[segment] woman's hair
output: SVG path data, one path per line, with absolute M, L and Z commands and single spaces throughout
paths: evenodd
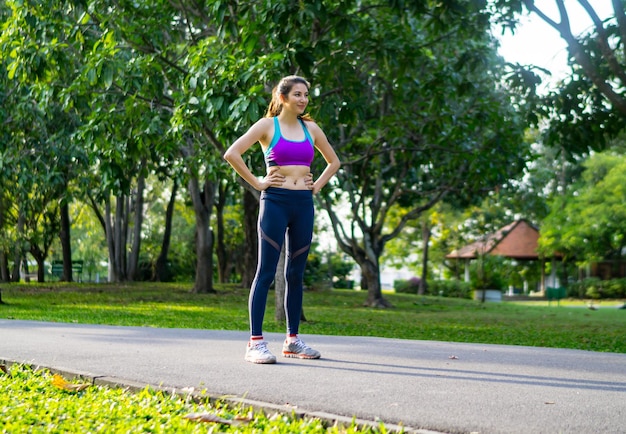
M 310 89 L 310 83 L 302 77 L 294 75 L 283 77 L 280 81 L 274 88 L 272 92 L 272 99 L 266 112 L 265 117 L 274 117 L 279 115 L 282 110 L 282 103 L 280 97 L 282 94 L 286 99 L 293 86 L 298 83 L 303 84 L 307 87 L 307 90 Z M 299 116 L 302 120 L 313 121 L 313 118 L 308 113 Z

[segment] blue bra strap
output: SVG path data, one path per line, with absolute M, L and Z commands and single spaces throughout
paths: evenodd
M 314 142 L 304 122 L 301 118 L 298 118 L 298 119 L 302 125 L 306 137 L 309 142 L 310 142 L 311 146 L 314 146 Z
M 279 140 L 281 136 L 280 126 L 279 125 L 278 118 L 274 116 L 274 132 L 273 139 L 265 152 L 266 156 L 276 144 Z

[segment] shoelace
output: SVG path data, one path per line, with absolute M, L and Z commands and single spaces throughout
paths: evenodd
M 267 348 L 267 344 L 264 342 L 262 343 L 255 344 L 254 349 L 263 354 L 267 354 L 270 353 L 269 349 Z
M 310 348 L 302 341 L 303 340 L 298 339 L 292 343 L 300 351 L 305 351 Z

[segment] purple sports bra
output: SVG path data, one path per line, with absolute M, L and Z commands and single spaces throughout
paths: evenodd
M 299 119 L 305 133 L 305 140 L 298 142 L 285 139 L 281 133 L 278 118 L 274 116 L 274 135 L 272 141 L 264 154 L 267 167 L 293 165 L 306 166 L 310 166 L 314 157 L 314 143 L 303 121 Z

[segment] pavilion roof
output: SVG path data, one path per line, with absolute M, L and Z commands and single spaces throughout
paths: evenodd
M 493 233 L 487 235 L 482 239 L 469 244 L 446 255 L 447 259 L 476 259 L 479 255 L 484 254 L 503 256 L 514 259 L 527 260 L 532 260 L 540 258 L 537 252 L 539 233 L 539 229 L 524 219 L 520 219 L 515 221 Z

